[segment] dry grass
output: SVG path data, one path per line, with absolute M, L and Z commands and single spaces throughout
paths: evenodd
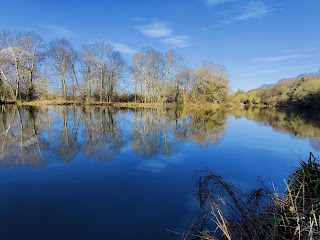
M 42 99 L 44 100 L 28 101 L 6 101 L 2 104 L 15 104 L 21 106 L 33 106 L 56 105 L 62 105 L 95 106 L 110 106 L 128 108 L 174 108 L 178 106 L 177 104 L 173 103 L 151 103 L 129 102 L 101 102 L 97 101 L 89 100 L 85 102 L 81 101 L 67 101 L 63 99 L 56 99 L 50 100 Z M 225 106 L 222 106 L 216 103 L 190 103 L 182 105 L 182 107 L 189 111 L 201 109 L 216 110 Z
M 289 177 L 288 184 L 285 180 L 286 187 L 286 191 L 281 194 L 274 190 L 271 191 L 260 182 L 260 187 L 247 193 L 227 182 L 219 175 L 209 171 L 199 172 L 197 177 L 198 181 L 197 196 L 204 214 L 206 221 L 193 225 L 193 229 L 183 238 L 196 239 L 274 239 L 320 239 L 320 165 L 318 160 L 310 152 L 310 158 L 306 161 L 301 161 L 301 166 Z

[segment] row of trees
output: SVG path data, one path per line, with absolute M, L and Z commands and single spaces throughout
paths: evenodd
M 223 65 L 217 65 L 205 60 L 199 68 L 190 68 L 185 66 L 182 57 L 173 51 L 163 53 L 151 48 L 142 48 L 139 53 L 134 54 L 131 67 L 132 77 L 134 85 L 135 99 L 140 96 L 139 100 L 145 103 L 174 102 L 216 102 L 218 103 L 227 101 L 226 100 L 229 89 L 229 76 L 227 70 Z
M 99 42 L 83 45 L 81 51 L 76 51 L 66 39 L 56 39 L 47 44 L 43 40 L 36 32 L 19 33 L 17 34 L 6 31 L 2 31 L 0 41 L 0 96 L 2 100 L 6 99 L 15 100 L 25 100 L 30 101 L 38 98 L 61 97 L 65 100 L 76 99 L 81 99 L 86 100 L 92 98 L 102 101 L 110 101 L 115 95 L 117 83 L 123 75 L 125 68 L 125 63 L 123 58 L 119 52 L 114 50 L 113 46 L 109 43 Z
M 186 66 L 182 57 L 176 52 L 172 50 L 164 53 L 150 47 L 144 47 L 132 56 L 132 62 L 129 68 L 120 52 L 115 50 L 114 46 L 110 43 L 102 41 L 82 45 L 81 50 L 76 50 L 67 39 L 56 39 L 47 44 L 36 32 L 16 33 L 2 31 L 0 35 L 0 100 L 18 100 L 29 101 L 39 99 L 46 99 L 59 98 L 65 101 L 105 101 L 109 102 L 118 101 L 134 101 L 147 103 L 188 102 L 225 102 L 229 89 L 229 76 L 226 67 L 209 62 L 204 62 L 199 68 L 191 68 Z

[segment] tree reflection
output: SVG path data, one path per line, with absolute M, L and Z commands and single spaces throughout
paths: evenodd
M 76 159 L 91 159 L 99 161 L 116 159 L 121 152 L 129 148 L 136 154 L 144 158 L 151 158 L 158 155 L 170 155 L 177 151 L 183 142 L 194 142 L 202 146 L 218 143 L 224 134 L 226 126 L 226 112 L 222 110 L 215 111 L 211 110 L 196 110 L 188 111 L 182 108 L 170 109 L 124 109 L 105 107 L 80 107 L 70 106 L 36 107 L 0 106 L 0 165 L 5 166 L 25 165 L 30 166 L 43 166 L 53 159 L 57 159 L 64 163 L 71 162 Z M 301 113 L 278 111 L 271 109 L 253 108 L 249 109 L 238 109 L 227 112 L 237 117 L 244 117 L 270 126 L 275 130 L 303 138 L 308 138 L 313 148 L 320 151 L 320 127 L 319 116 L 311 116 L 306 113 Z
M 307 138 L 310 140 L 311 144 L 316 150 L 320 150 L 319 138 L 320 134 L 320 114 L 313 112 L 298 112 L 286 110 L 281 110 L 265 108 L 249 108 L 247 109 L 233 109 L 229 112 L 238 118 L 241 117 L 245 117 L 251 120 L 261 123 L 265 125 L 270 126 L 275 130 L 302 138 Z
M 188 112 L 183 109 L 141 109 L 125 110 L 117 108 L 103 107 L 82 107 L 69 106 L 35 107 L 0 106 L 0 132 L 1 136 L 0 143 L 0 160 L 2 165 L 14 165 L 43 166 L 54 158 L 66 164 L 77 159 L 91 159 L 101 161 L 114 159 L 125 149 L 130 148 L 136 154 L 144 158 L 149 158 L 161 154 L 168 156 L 177 151 L 182 142 L 196 142 L 200 145 L 215 144 L 223 135 L 226 123 L 225 111 L 194 111 Z
M 93 109 L 89 108 L 83 108 L 83 121 L 85 132 L 85 137 L 83 146 L 87 157 L 92 158 L 96 160 L 113 160 L 120 152 L 125 143 L 121 129 L 122 120 L 116 117 L 118 117 L 116 109 L 98 107 Z
M 226 116 L 224 111 L 214 111 L 210 110 L 208 111 L 199 111 L 190 113 L 190 124 L 186 127 L 190 130 L 190 135 L 189 140 L 196 142 L 202 145 L 213 144 L 217 143 L 219 139 L 221 139 L 225 131 L 226 123 Z
M 142 109 L 135 112 L 134 117 L 134 125 L 132 131 L 131 137 L 132 143 L 132 148 L 135 153 L 142 155 L 146 157 L 150 157 L 159 154 L 163 154 L 170 155 L 176 148 L 177 143 L 180 139 L 176 139 L 173 133 L 173 126 L 167 111 L 164 109 Z
M 175 110 L 144 109 L 135 112 L 134 119 L 134 125 L 132 133 L 132 149 L 138 154 L 149 157 L 159 154 L 163 154 L 170 155 L 172 152 L 177 150 L 179 143 L 188 141 L 192 142 L 196 142 L 201 145 L 214 144 L 223 136 L 226 125 L 226 117 L 224 111 L 191 111 L 185 114 L 184 110 L 175 109 Z
M 41 132 L 42 125 L 37 124 L 36 119 L 37 111 L 41 112 L 42 109 L 35 110 L 34 108 L 30 107 L 23 109 L 17 106 L 7 107 L 2 106 L 0 112 L 2 121 L 1 122 L 0 131 L 1 135 L 0 142 L 1 147 L 0 154 L 0 165 L 21 165 L 19 164 L 34 166 L 40 166 L 44 164 L 42 152 L 42 145 L 39 139 L 39 132 Z
M 62 107 L 56 110 L 60 114 L 62 121 L 62 126 L 59 124 L 55 130 L 54 135 L 55 137 L 53 142 L 54 144 L 53 151 L 58 159 L 64 162 L 69 162 L 73 160 L 80 149 L 80 145 L 78 141 L 78 133 L 81 115 L 81 110 L 79 114 L 78 108 L 72 107 Z

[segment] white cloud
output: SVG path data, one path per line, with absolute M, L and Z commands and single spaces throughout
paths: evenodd
M 122 53 L 130 55 L 134 54 L 136 51 L 136 50 L 132 48 L 127 45 L 120 43 L 111 42 L 112 46 L 113 45 L 115 49 L 116 50 Z
M 59 25 L 51 24 L 41 24 L 40 27 L 50 31 L 56 35 L 66 37 L 71 37 L 75 35 L 76 34 L 72 31 L 63 26 Z
M 168 23 L 161 21 L 156 21 L 158 22 L 153 22 L 149 24 L 138 26 L 136 28 L 139 32 L 143 34 L 144 36 L 152 38 L 159 38 L 161 43 L 172 47 L 179 48 L 184 48 L 189 46 L 190 38 L 186 36 L 182 35 L 176 35 L 171 27 L 169 27 Z
M 154 38 L 158 38 L 167 37 L 171 35 L 173 31 L 172 30 L 168 25 L 167 23 L 163 22 L 156 22 L 151 24 L 140 26 L 138 26 L 137 29 L 144 35 L 148 37 Z
M 289 54 L 287 55 L 276 56 L 270 57 L 266 57 L 256 58 L 252 59 L 252 61 L 257 62 L 266 62 L 264 63 L 272 62 L 276 62 L 288 60 L 300 58 L 308 57 L 307 55 L 293 54 Z
M 237 1 L 235 0 L 205 0 L 206 5 L 210 7 L 213 6 L 215 6 L 227 3 Z
M 190 38 L 186 36 L 178 35 L 174 35 L 167 38 L 162 39 L 162 43 L 173 47 L 184 48 L 189 46 L 189 42 Z

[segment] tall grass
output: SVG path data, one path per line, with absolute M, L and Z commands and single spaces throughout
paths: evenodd
M 275 189 L 272 190 L 268 188 L 261 182 L 259 182 L 259 187 L 249 192 L 246 192 L 226 181 L 218 174 L 206 170 L 197 173 L 197 196 L 202 210 L 204 214 L 199 223 L 193 225 L 192 230 L 188 234 L 184 235 L 184 239 L 226 239 L 230 240 L 235 239 L 320 239 L 320 165 L 318 161 L 311 152 L 308 161 L 300 161 L 300 166 L 289 176 L 288 181 L 285 181 L 286 191 L 282 193 L 278 193 Z

